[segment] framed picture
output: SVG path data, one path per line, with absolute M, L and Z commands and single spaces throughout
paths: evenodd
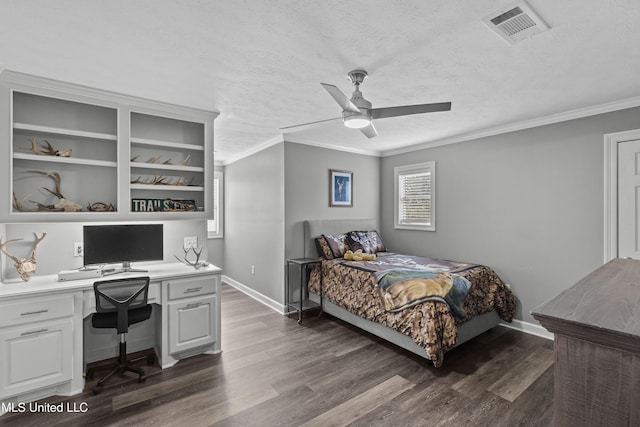
M 353 172 L 330 169 L 330 180 L 329 184 L 330 190 L 330 198 L 329 207 L 353 207 Z

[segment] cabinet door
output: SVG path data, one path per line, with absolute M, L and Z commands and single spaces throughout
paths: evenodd
M 216 295 L 209 296 L 176 303 L 169 303 L 169 349 L 171 354 L 178 353 L 186 350 L 214 343 L 217 339 L 216 334 L 217 328 L 216 321 Z
M 2 359 L 0 366 L 0 398 L 10 397 L 21 393 L 35 390 L 39 388 L 61 383 L 72 379 L 73 318 L 69 318 L 51 322 L 35 323 L 25 326 L 4 329 L 0 331 L 0 352 Z

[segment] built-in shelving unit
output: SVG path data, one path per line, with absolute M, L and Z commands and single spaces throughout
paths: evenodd
M 127 220 L 206 219 L 212 215 L 212 201 L 211 192 L 213 156 L 213 122 L 218 113 L 177 106 L 79 86 L 3 70 L 0 74 L 0 132 L 9 142 L 9 156 L 0 156 L 0 164 L 10 185 L 0 187 L 0 216 L 4 222 L 66 221 L 118 219 Z M 110 207 L 108 211 L 96 210 L 97 205 Z M 60 211 L 63 204 L 75 212 Z

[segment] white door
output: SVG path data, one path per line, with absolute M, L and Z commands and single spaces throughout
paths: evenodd
M 635 140 L 618 143 L 618 257 L 640 259 L 640 140 Z

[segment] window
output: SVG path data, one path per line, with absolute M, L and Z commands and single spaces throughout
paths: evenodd
M 208 221 L 208 238 L 222 238 L 223 236 L 223 172 L 219 171 L 214 171 L 213 190 L 213 219 Z
M 435 231 L 435 162 L 428 162 L 419 164 L 395 167 L 394 171 L 395 185 L 395 228 L 402 229 L 409 229 L 429 231 Z

